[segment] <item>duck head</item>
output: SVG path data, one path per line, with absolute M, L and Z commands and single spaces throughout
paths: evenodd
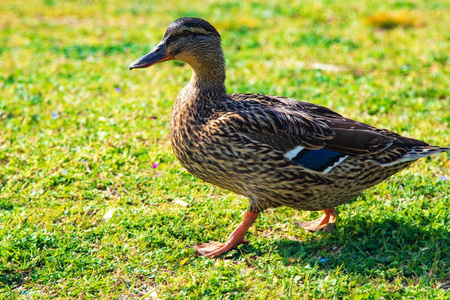
M 204 20 L 199 18 L 190 18 L 184 17 L 174 21 L 169 25 L 163 38 L 159 44 L 149 53 L 131 63 L 128 69 L 142 68 L 146 68 L 158 63 L 174 59 L 188 63 L 194 70 L 198 70 L 210 64 L 214 65 L 223 61 L 223 55 L 221 47 L 221 38 L 219 33 L 211 24 Z

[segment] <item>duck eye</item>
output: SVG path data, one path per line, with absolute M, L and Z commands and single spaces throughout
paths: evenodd
M 191 32 L 187 30 L 184 30 L 181 32 L 181 36 L 186 37 L 190 35 L 191 33 Z

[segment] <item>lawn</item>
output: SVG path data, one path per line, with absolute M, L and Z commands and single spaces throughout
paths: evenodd
M 296 227 L 293 222 L 316 218 L 318 213 L 281 208 L 265 211 L 246 235 L 250 242 L 218 259 L 195 258 L 191 246 L 198 242 L 224 240 L 240 221 L 248 203 L 246 199 L 210 185 L 189 174 L 176 160 L 170 148 L 168 122 L 172 103 L 192 74 L 189 66 L 176 62 L 168 62 L 148 69 L 128 71 L 129 63 L 151 50 L 161 39 L 167 26 L 179 16 L 195 16 L 207 19 L 221 31 L 227 64 L 227 87 L 229 92 L 253 92 L 286 96 L 326 106 L 348 117 L 438 145 L 450 145 L 450 2 L 417 0 L 367 1 L 268 1 L 264 5 L 257 1 L 115 1 L 1 0 L 0 5 L 0 299 L 70 298 L 132 299 L 136 298 L 309 299 L 397 299 L 401 298 L 450 299 L 450 155 L 445 154 L 421 160 L 353 201 L 340 207 L 336 232 L 310 234 Z

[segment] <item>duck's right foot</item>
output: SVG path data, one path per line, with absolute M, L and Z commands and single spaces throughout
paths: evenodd
M 295 224 L 299 227 L 301 227 L 311 232 L 322 231 L 329 232 L 333 231 L 335 227 L 336 213 L 335 209 L 333 208 L 331 209 L 325 209 L 323 210 L 324 214 L 322 217 L 316 220 L 304 222 L 296 222 Z

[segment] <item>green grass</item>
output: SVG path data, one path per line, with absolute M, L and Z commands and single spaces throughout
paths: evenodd
M 228 92 L 254 92 L 287 96 L 327 106 L 349 117 L 439 145 L 450 145 L 450 58 L 450 5 L 448 1 L 302 1 L 274 2 L 208 1 L 189 4 L 185 1 L 18 1 L 2 0 L 0 4 L 0 293 L 3 298 L 163 298 L 285 299 L 300 298 L 355 299 L 450 298 L 450 180 L 450 155 L 444 155 L 422 160 L 353 201 L 339 208 L 338 228 L 334 233 L 309 234 L 293 225 L 294 221 L 313 219 L 318 214 L 283 208 L 266 211 L 256 222 L 246 237 L 251 241 L 219 259 L 195 258 L 189 246 L 201 241 L 224 240 L 240 221 L 247 206 L 247 200 L 205 183 L 186 172 L 175 159 L 170 149 L 168 123 L 171 106 L 180 89 L 188 82 L 191 72 L 188 66 L 172 61 L 146 70 L 128 71 L 128 64 L 148 51 L 159 42 L 168 24 L 180 16 L 201 16 L 216 26 L 222 34 L 228 72 Z M 409 12 L 421 26 L 403 26 L 398 19 L 386 29 L 366 21 L 396 11 Z M 325 64 L 337 67 L 337 71 L 322 70 Z M 176 204 L 175 199 L 189 203 L 186 207 Z

